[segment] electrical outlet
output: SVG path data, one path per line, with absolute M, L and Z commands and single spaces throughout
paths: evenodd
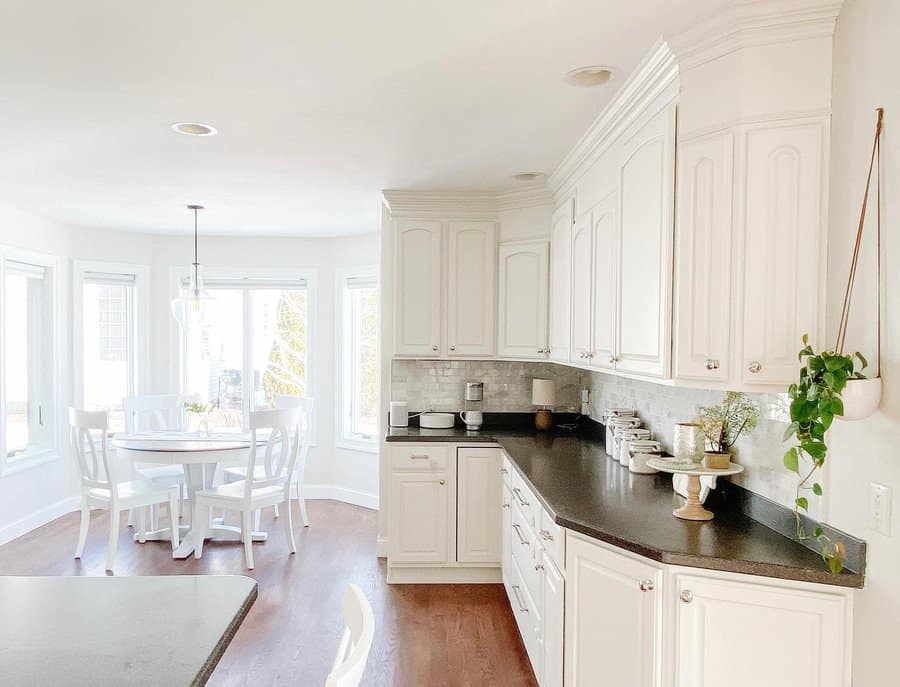
M 870 529 L 874 530 L 884 535 L 889 536 L 891 527 L 891 503 L 892 499 L 891 488 L 885 485 L 874 482 L 870 484 Z

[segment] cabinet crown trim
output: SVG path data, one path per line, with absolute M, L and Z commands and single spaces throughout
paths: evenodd
M 403 217 L 426 217 L 497 220 L 500 212 L 553 204 L 553 195 L 544 183 L 524 185 L 520 188 L 492 191 L 458 191 L 386 189 L 382 191 L 383 202 L 394 218 Z

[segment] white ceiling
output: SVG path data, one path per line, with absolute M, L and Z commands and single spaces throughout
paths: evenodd
M 683 29 L 727 0 L 443 0 L 269 1 L 3 0 L 0 10 L 0 202 L 73 224 L 162 233 L 187 232 L 191 225 L 185 203 L 200 202 L 209 208 L 200 220 L 203 233 L 337 235 L 376 230 L 380 225 L 379 191 L 383 188 L 509 188 L 512 174 L 523 171 L 551 172 L 658 35 Z M 577 90 L 560 78 L 570 68 L 597 63 L 613 65 L 620 74 L 610 86 Z M 218 137 L 196 138 L 173 134 L 168 125 L 181 119 L 208 122 L 219 129 Z

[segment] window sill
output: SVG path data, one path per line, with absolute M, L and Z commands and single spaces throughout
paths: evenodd
M 378 442 L 374 441 L 370 442 L 362 441 L 355 441 L 347 439 L 341 439 L 335 442 L 336 448 L 366 453 L 377 454 L 379 453 L 379 449 Z
M 53 449 L 46 449 L 9 458 L 7 457 L 2 476 L 6 477 L 30 470 L 34 468 L 54 461 L 59 458 L 59 454 Z

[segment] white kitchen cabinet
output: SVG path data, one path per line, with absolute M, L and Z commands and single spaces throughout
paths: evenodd
M 734 135 L 729 131 L 679 145 L 676 234 L 675 239 L 674 376 L 679 379 L 725 382 L 729 380 L 731 352 L 732 272 L 732 216 Z
M 391 522 L 389 546 L 390 563 L 447 564 L 450 560 L 450 481 L 447 472 L 393 472 L 391 479 Z
M 511 554 L 511 537 L 512 533 L 511 520 L 512 496 L 508 484 L 504 483 L 503 486 L 501 510 L 502 510 L 501 522 L 501 574 L 503 582 L 507 589 L 507 593 L 509 594 Z
M 819 300 L 822 238 L 824 223 L 824 189 L 823 152 L 825 125 L 821 120 L 751 127 L 745 132 L 746 179 L 742 206 L 744 219 L 744 275 L 742 380 L 744 384 L 786 384 L 795 379 L 799 368 L 797 356 L 803 334 L 808 333 L 815 346 L 821 312 Z
M 549 278 L 549 246 L 546 240 L 502 244 L 499 249 L 498 355 L 502 357 L 527 358 L 543 357 L 548 352 Z
M 395 222 L 394 289 L 394 333 L 395 351 L 396 355 L 435 356 L 440 352 L 441 334 L 442 272 L 442 224 L 437 221 L 422 221 L 401 219 Z
M 656 687 L 661 677 L 662 572 L 659 567 L 622 553 L 618 553 L 574 534 L 568 534 L 566 544 L 565 640 L 565 687 L 593 687 L 599 684 L 635 687 Z
M 496 328 L 495 301 L 496 228 L 494 222 L 449 222 L 448 229 L 447 286 L 447 344 L 446 355 L 451 356 L 487 356 L 494 354 L 494 333 Z
M 550 555 L 542 552 L 541 568 L 543 577 L 543 626 L 541 635 L 543 648 L 542 675 L 541 687 L 563 687 L 564 665 L 564 623 L 565 601 L 565 580 L 555 565 Z
M 559 206 L 552 216 L 550 248 L 550 269 L 549 358 L 561 362 L 568 362 L 569 356 L 571 313 L 571 246 L 574 204 L 573 199 L 569 198 Z
M 675 687 L 700 687 L 716 685 L 735 687 L 844 687 L 850 684 L 850 603 L 845 593 L 829 593 L 779 586 L 773 581 L 748 582 L 689 574 L 674 574 L 675 641 L 665 643 L 674 651 Z
M 501 532 L 502 518 L 501 507 L 503 487 L 501 477 L 501 450 L 496 448 L 470 448 L 460 447 L 457 452 L 457 563 L 490 563 L 499 564 L 501 560 Z
M 571 346 L 570 359 L 574 362 L 584 364 L 588 362 L 591 355 L 591 316 L 593 287 L 592 278 L 592 237 L 591 214 L 585 213 L 577 219 L 572 229 L 571 266 Z
M 670 351 L 675 149 L 675 109 L 674 104 L 653 117 L 636 131 L 627 136 L 623 146 L 620 173 L 620 222 L 618 316 L 616 366 L 618 370 L 658 377 L 668 377 L 670 365 Z
M 615 368 L 615 344 L 617 321 L 618 255 L 618 231 L 617 216 L 618 194 L 612 193 L 592 209 L 591 218 L 593 229 L 593 269 L 592 354 L 590 361 L 591 365 L 602 368 Z

